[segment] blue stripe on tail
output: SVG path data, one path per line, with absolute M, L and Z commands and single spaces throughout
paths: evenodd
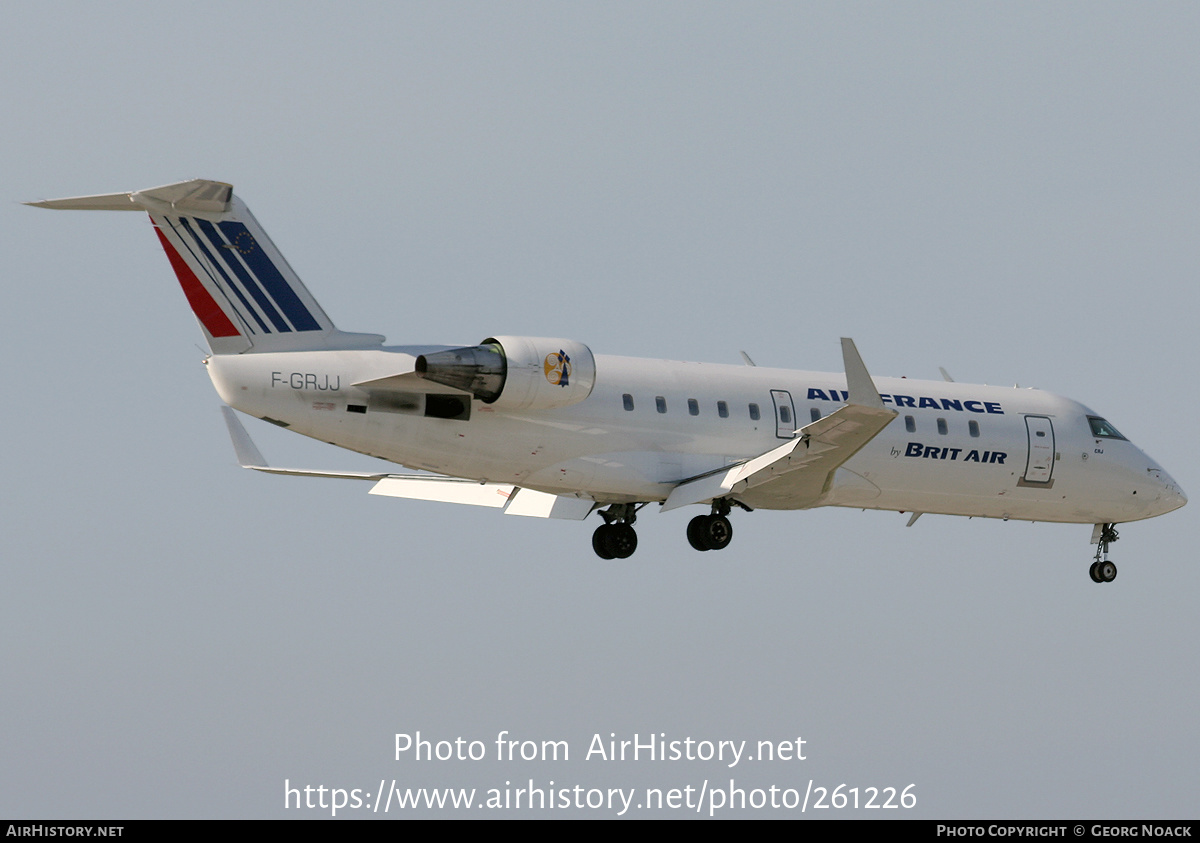
M 206 259 L 208 265 L 212 266 L 224 282 L 226 287 L 230 288 L 241 303 L 245 313 L 257 323 L 263 333 L 270 333 L 270 329 L 247 299 L 239 285 L 229 278 L 224 269 L 211 253 L 198 234 L 192 227 L 189 218 L 180 218 L 179 221 Z
M 254 237 L 243 223 L 231 222 L 219 222 L 218 226 L 286 315 L 297 331 L 321 331 L 321 326 L 296 294 L 286 280 L 257 243 Z
M 230 255 L 224 260 L 227 265 L 237 276 L 245 288 L 255 300 L 277 331 L 281 333 L 290 333 L 292 329 L 258 282 L 237 259 Z M 201 219 L 195 220 L 215 250 L 236 249 L 233 245 L 226 243 L 212 223 Z

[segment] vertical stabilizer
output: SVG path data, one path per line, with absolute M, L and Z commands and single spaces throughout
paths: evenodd
M 56 209 L 99 210 L 139 210 L 148 212 L 161 244 L 212 351 L 217 354 L 318 349 L 376 347 L 384 341 L 382 335 L 341 333 L 333 324 L 247 208 L 226 183 L 197 179 L 135 192 L 80 197 L 29 203 L 34 206 Z

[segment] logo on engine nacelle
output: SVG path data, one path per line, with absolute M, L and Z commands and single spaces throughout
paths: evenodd
M 549 383 L 564 387 L 568 386 L 571 369 L 570 357 L 561 348 L 559 352 L 547 355 L 544 362 L 544 370 L 545 376 Z

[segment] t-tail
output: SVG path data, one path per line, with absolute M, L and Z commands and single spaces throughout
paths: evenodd
M 87 196 L 31 202 L 32 206 L 56 209 L 146 211 L 213 354 L 378 347 L 384 339 L 381 335 L 339 332 L 229 184 L 197 179 L 134 192 Z

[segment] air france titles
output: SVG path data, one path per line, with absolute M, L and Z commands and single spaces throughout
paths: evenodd
M 913 396 L 898 394 L 881 394 L 880 397 L 885 404 L 891 404 L 898 408 L 904 408 L 964 411 L 985 414 L 1005 414 L 999 402 L 986 402 L 974 400 L 940 399 L 924 396 Z M 808 388 L 807 400 L 834 401 L 849 401 L 849 392 L 844 390 L 828 390 Z
M 731 769 L 744 760 L 754 760 L 753 756 L 746 755 L 746 740 L 697 740 L 689 737 L 681 740 L 666 740 L 665 734 L 641 736 L 635 732 L 631 740 L 617 740 L 614 732 L 606 740 L 599 734 L 593 735 L 585 760 L 618 761 L 639 761 L 716 760 L 726 763 Z M 805 740 L 797 736 L 797 739 L 777 742 L 759 741 L 757 745 L 758 760 L 806 760 L 803 753 Z

